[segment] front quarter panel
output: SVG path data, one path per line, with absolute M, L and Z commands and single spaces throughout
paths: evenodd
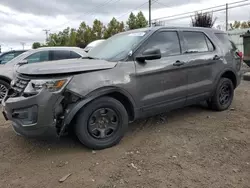
M 134 62 L 130 61 L 126 62 L 119 62 L 116 67 L 115 67 L 111 69 L 96 71 L 75 75 L 67 86 L 67 88 L 66 89 L 71 91 L 83 97 L 85 97 L 96 91 L 100 91 L 108 87 L 118 88 L 121 90 L 123 90 L 130 95 L 133 96 L 136 94 L 136 84 L 134 79 L 135 71 L 135 67 Z

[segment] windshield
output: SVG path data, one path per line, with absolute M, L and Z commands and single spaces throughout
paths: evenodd
M 146 32 L 131 32 L 129 33 L 125 33 L 116 35 L 108 39 L 92 49 L 88 54 L 89 58 L 100 59 L 102 59 L 112 61 L 117 61 L 125 58 L 128 54 L 135 46 L 136 45 L 145 37 Z
M 98 45 L 99 44 L 100 44 L 104 41 L 106 40 L 97 40 L 95 41 L 94 41 L 90 43 L 86 46 L 86 48 L 90 47 L 94 47 Z

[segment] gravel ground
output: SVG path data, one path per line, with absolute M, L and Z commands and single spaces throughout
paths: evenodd
M 12 131 L 11 126 L 0 117 L 0 187 L 29 188 L 55 188 L 59 187 L 80 188 L 94 187 L 99 188 L 124 187 L 142 187 L 149 188 L 160 187 L 164 188 L 168 187 L 175 188 L 179 187 L 192 188 L 227 188 L 231 187 L 242 188 L 250 187 L 250 97 L 250 82 L 243 81 L 235 93 L 235 99 L 230 109 L 223 112 L 214 112 L 207 109 L 203 106 L 193 106 L 136 122 L 130 125 L 128 132 L 120 144 L 112 148 L 100 151 L 92 151 L 85 148 L 76 140 L 70 137 L 64 137 L 60 140 L 52 140 L 42 141 L 26 139 L 17 135 Z M 67 174 L 71 174 L 64 182 L 58 181 Z

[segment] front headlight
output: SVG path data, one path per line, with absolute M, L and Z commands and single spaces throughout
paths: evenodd
M 37 93 L 41 91 L 43 89 L 45 89 L 50 92 L 58 92 L 62 90 L 67 84 L 70 80 L 70 78 L 64 78 L 62 79 L 57 79 L 39 80 L 31 80 L 27 86 L 24 91 L 24 93 Z

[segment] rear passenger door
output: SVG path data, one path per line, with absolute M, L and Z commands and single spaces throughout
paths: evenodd
M 184 54 L 186 61 L 186 69 L 188 77 L 188 87 L 187 104 L 191 103 L 205 99 L 210 95 L 214 85 L 215 76 L 217 75 L 216 70 L 216 65 L 222 63 L 221 53 L 215 46 L 209 37 L 204 33 L 200 31 L 181 31 L 181 35 L 184 42 L 183 45 Z
M 74 51 L 64 50 L 53 50 L 51 53 L 51 60 L 60 60 L 67 59 L 80 58 L 81 56 L 75 52 Z

